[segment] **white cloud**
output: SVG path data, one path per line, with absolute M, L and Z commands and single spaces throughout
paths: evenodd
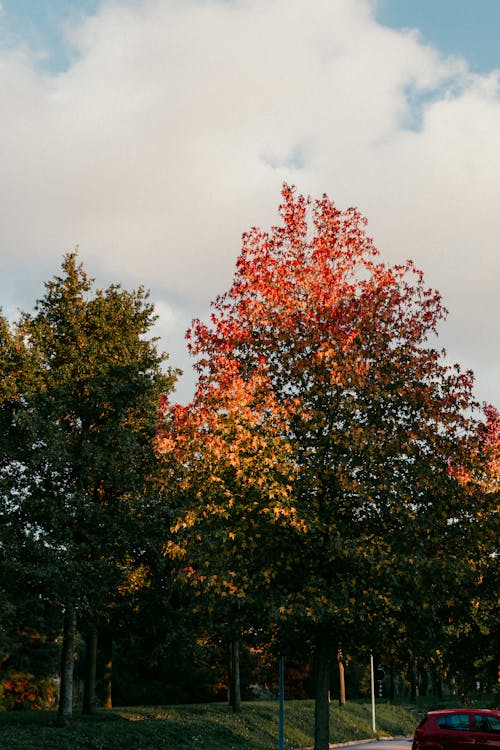
M 369 228 L 383 254 L 396 261 L 412 256 L 433 285 L 441 289 L 451 313 L 442 341 L 452 356 L 477 371 L 482 396 L 499 402 L 498 299 L 499 283 L 500 105 L 498 73 L 471 77 L 463 60 L 442 58 L 413 32 L 396 32 L 374 23 L 371 3 L 364 0 L 243 0 L 236 2 L 180 0 L 104 2 L 98 15 L 71 28 L 70 35 L 79 59 L 63 74 L 40 73 L 25 53 L 0 52 L 0 84 L 3 94 L 0 170 L 3 229 L 0 246 L 5 292 L 11 305 L 16 293 L 24 299 L 23 282 L 39 283 L 32 297 L 40 296 L 42 279 L 57 271 L 61 254 L 78 243 L 90 274 L 130 286 L 151 286 L 169 322 L 166 343 L 173 364 L 184 366 L 183 330 L 174 331 L 175 325 L 205 312 L 208 301 L 229 285 L 243 230 L 254 224 L 267 225 L 275 221 L 281 182 L 293 181 L 302 192 L 327 193 L 342 207 L 356 203 L 369 219 Z

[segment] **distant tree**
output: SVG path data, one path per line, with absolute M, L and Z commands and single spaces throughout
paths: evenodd
M 469 600 L 464 608 L 463 602 L 458 602 L 449 620 L 445 634 L 444 657 L 448 676 L 454 677 L 464 700 L 469 701 L 479 692 L 491 694 L 498 686 L 498 665 L 500 661 L 500 626 L 498 616 L 500 601 L 499 589 L 500 585 L 499 547 L 500 533 L 500 414 L 493 406 L 486 406 L 484 419 L 478 425 L 476 442 L 471 451 L 475 460 L 472 470 L 461 472 L 460 479 L 470 492 L 478 495 L 476 527 L 472 529 L 476 543 L 474 553 L 468 552 L 468 565 L 472 582 Z
M 99 619 L 103 618 L 120 585 L 126 585 L 141 560 L 141 519 L 155 468 L 152 444 L 156 426 L 157 405 L 162 393 L 172 390 L 177 372 L 163 367 L 166 356 L 157 352 L 155 340 L 147 337 L 155 320 L 154 309 L 144 288 L 129 292 L 116 285 L 97 291 L 73 252 L 63 258 L 62 274 L 45 283 L 45 296 L 37 302 L 34 314 L 24 314 L 15 331 L 23 340 L 29 365 L 13 397 L 17 402 L 11 422 L 19 452 L 11 457 L 9 473 L 16 479 L 8 516 L 39 555 L 38 576 L 65 612 L 65 621 L 59 711 L 62 721 L 72 714 L 71 696 L 74 629 L 78 612 L 90 653 L 95 653 L 95 636 Z M 85 710 L 92 710 L 94 663 L 89 664 Z
M 453 467 L 467 467 L 476 422 L 470 415 L 475 406 L 472 374 L 446 364 L 442 353 L 428 343 L 445 313 L 439 293 L 425 287 L 422 274 L 409 262 L 391 267 L 383 263 L 364 229 L 365 221 L 356 210 L 339 211 L 326 196 L 313 203 L 285 185 L 280 213 L 283 223 L 266 233 L 256 228 L 245 234 L 231 289 L 215 300 L 209 324 L 195 320 L 188 334 L 190 350 L 197 359 L 199 378 L 194 400 L 188 407 L 168 406 L 159 445 L 165 456 L 175 456 L 192 478 L 185 511 L 177 526 L 178 542 L 171 545 L 198 584 L 216 588 L 244 606 L 255 603 L 284 630 L 296 629 L 314 648 L 316 667 L 315 750 L 326 750 L 329 741 L 328 700 L 330 666 L 341 646 L 348 651 L 353 640 L 369 646 L 395 630 L 409 600 L 439 611 L 458 575 L 467 577 L 467 547 L 477 526 L 477 497 L 459 482 Z

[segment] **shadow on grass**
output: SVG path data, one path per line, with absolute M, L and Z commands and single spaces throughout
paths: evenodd
M 244 703 L 241 712 L 235 715 L 226 704 L 218 704 L 100 709 L 88 718 L 76 713 L 66 728 L 57 727 L 57 712 L 16 712 L 0 714 L 0 748 L 7 750 L 120 750 L 237 750 L 276 750 L 278 734 L 278 701 Z M 370 709 L 354 702 L 341 709 L 331 704 L 331 742 L 340 742 L 371 737 Z M 314 701 L 290 701 L 285 704 L 285 744 L 287 749 L 311 746 L 314 722 Z M 408 734 L 415 726 L 415 718 L 399 707 L 380 705 L 378 714 L 380 731 L 397 735 Z

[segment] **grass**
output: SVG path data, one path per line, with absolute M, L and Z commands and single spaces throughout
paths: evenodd
M 276 750 L 278 742 L 278 702 L 264 701 L 243 704 L 241 714 L 233 714 L 226 704 L 210 704 L 182 706 L 125 708 L 98 711 L 93 717 L 83 717 L 76 714 L 68 727 L 57 728 L 55 712 L 13 712 L 0 714 L 0 749 L 13 750 Z M 341 708 L 331 704 L 331 743 L 337 743 L 372 737 L 370 705 L 354 702 Z M 313 746 L 314 705 L 312 701 L 287 701 L 285 705 L 285 747 L 289 749 Z M 383 703 L 376 706 L 378 736 L 404 736 L 412 734 L 418 721 L 416 714 L 401 707 Z

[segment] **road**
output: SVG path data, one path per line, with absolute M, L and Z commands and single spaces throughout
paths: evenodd
M 364 740 L 357 742 L 353 742 L 334 744 L 330 744 L 330 749 L 341 750 L 411 750 L 412 746 L 412 737 L 407 738 L 389 739 L 375 740 L 377 739 Z M 313 750 L 313 748 L 302 748 L 302 750 Z
M 354 744 L 355 743 L 350 743 L 342 745 L 332 745 L 329 747 L 346 748 L 349 750 L 411 750 L 412 738 L 404 738 L 400 739 L 380 740 L 374 740 L 366 741 Z

